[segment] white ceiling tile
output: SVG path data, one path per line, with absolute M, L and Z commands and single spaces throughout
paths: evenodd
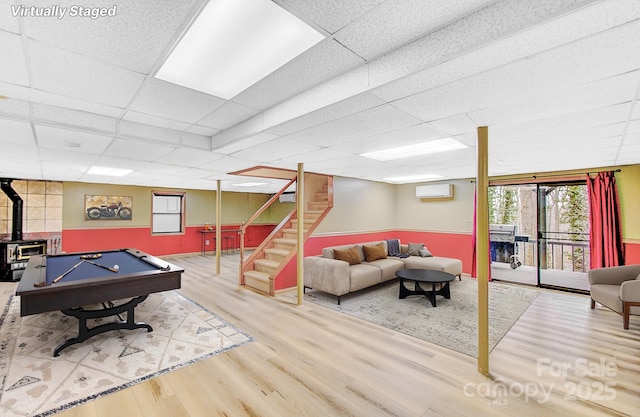
M 0 119 L 0 132 L 3 132 L 0 136 L 0 146 L 4 147 L 5 143 L 11 143 L 25 145 L 34 145 L 36 144 L 31 126 L 31 124 L 26 122 Z
M 306 165 L 319 162 L 341 158 L 349 156 L 349 154 L 331 149 L 325 148 L 321 148 L 307 152 L 306 152 L 284 157 L 278 162 L 290 162 L 294 165 L 298 163 L 303 163 Z
M 33 87 L 53 93 L 123 108 L 129 103 L 144 80 L 144 76 L 138 73 L 85 57 L 32 40 L 29 44 L 29 58 L 32 64 L 33 82 Z
M 144 143 L 131 140 L 116 139 L 103 154 L 106 156 L 128 159 L 136 159 L 144 161 L 153 161 L 158 159 L 175 149 L 175 147 L 166 146 L 155 144 Z
M 370 109 L 339 119 L 298 132 L 290 137 L 307 142 L 313 143 L 323 147 L 335 146 L 344 142 L 358 139 L 384 133 L 419 124 L 420 121 L 397 109 L 389 105 L 385 105 Z
M 49 149 L 55 149 L 62 150 L 66 152 L 79 152 L 93 154 L 100 154 L 109 146 L 113 139 L 112 136 L 99 135 L 86 132 L 49 126 L 35 125 L 35 129 L 39 146 Z
M 111 117 L 119 117 L 123 109 L 116 107 L 102 104 L 94 101 L 90 101 L 61 95 L 54 92 L 45 91 L 37 89 L 0 82 L 0 94 L 4 96 L 9 97 L 13 100 L 19 100 L 25 102 L 39 103 L 59 107 L 94 113 L 98 115 L 103 115 Z
M 84 150 L 82 151 L 70 152 L 63 149 L 47 149 L 43 151 L 40 159 L 44 162 L 48 163 L 47 167 L 58 166 L 62 169 L 66 165 L 78 167 L 82 167 L 85 173 L 97 160 L 100 156 L 98 154 Z
M 0 30 L 0 45 L 2 45 L 2 65 L 0 65 L 0 81 L 15 84 L 27 86 L 29 85 L 28 71 L 25 56 L 23 51 L 22 38 L 18 35 Z
M 591 114 L 596 113 L 595 108 L 618 105 L 630 102 L 633 97 L 640 71 L 630 73 L 585 84 L 570 87 L 517 102 L 506 103 L 502 105 L 468 113 L 469 117 L 480 125 L 497 126 L 507 126 L 572 113 L 590 111 Z
M 211 151 L 211 138 L 207 136 L 197 134 L 193 133 L 183 132 L 180 135 L 180 143 L 181 145 L 189 148 L 193 148 L 204 151 Z
M 95 7 L 108 7 L 117 6 L 115 16 L 95 19 L 66 16 L 61 19 L 33 17 L 23 18 L 28 37 L 53 45 L 65 44 L 65 49 L 81 55 L 146 74 L 150 72 L 182 25 L 185 19 L 200 0 L 157 0 L 152 4 L 143 1 L 129 0 L 120 0 L 116 2 L 108 3 L 94 1 Z M 56 5 L 67 7 L 79 4 L 71 0 L 56 1 Z M 82 5 L 91 6 L 86 1 Z
M 149 125 L 122 120 L 118 126 L 118 135 L 124 137 L 141 138 L 145 138 L 153 141 L 169 143 L 179 145 L 180 143 L 181 132 L 175 130 L 167 129 Z
M 234 97 L 232 101 L 251 107 L 255 107 L 263 109 L 270 107 L 349 70 L 364 63 L 363 59 L 359 57 L 339 43 L 332 39 L 328 38 L 308 50 L 265 78 Z
M 427 124 L 423 123 L 404 128 L 358 139 L 341 143 L 330 148 L 331 149 L 353 154 L 358 154 L 371 151 L 383 150 L 400 146 L 410 145 L 448 137 L 447 134 Z
M 19 24 L 19 20 L 13 16 L 12 10 L 12 6 L 14 7 L 18 4 L 23 4 L 19 1 L 11 0 L 0 0 L 0 9 L 4 11 L 0 15 L 0 29 L 19 34 L 20 32 Z
M 211 112 L 223 105 L 224 100 L 210 95 L 186 88 L 159 79 L 151 78 L 146 81 L 143 88 L 130 106 L 130 109 L 143 113 L 163 117 L 169 119 L 191 123 L 195 123 Z
M 325 107 L 292 119 L 285 123 L 278 125 L 266 130 L 266 132 L 278 135 L 286 135 L 320 124 L 324 123 L 372 108 L 381 105 L 386 104 L 382 99 L 370 94 L 360 94 L 338 102 L 331 106 Z
M 312 1 L 300 0 L 282 0 L 282 3 L 295 14 L 297 12 L 303 15 L 309 20 L 330 33 L 334 33 L 373 9 L 379 4 L 386 0 L 360 0 L 356 2 L 346 2 L 342 0 L 316 0 Z
M 117 119 L 88 112 L 36 103 L 32 104 L 33 112 L 33 118 L 38 121 L 47 121 L 56 124 L 61 125 L 81 127 L 91 131 L 114 134 L 116 131 Z
M 198 124 L 220 130 L 226 129 L 235 125 L 259 113 L 259 110 L 236 103 L 233 101 L 229 101 L 224 104 L 198 121 Z
M 192 125 L 185 131 L 187 132 L 195 134 L 209 137 L 219 132 L 220 130 L 215 128 L 199 125 Z
M 123 120 L 131 121 L 136 123 L 150 125 L 163 128 L 182 131 L 186 130 L 193 124 L 169 119 L 142 113 L 130 110 L 127 110 L 122 119 Z
M 200 151 L 178 148 L 159 158 L 155 162 L 172 165 L 175 165 L 189 167 L 196 167 L 214 161 L 223 157 L 224 155 L 206 151 Z
M 318 146 L 304 142 L 301 142 L 284 137 L 271 140 L 234 153 L 233 156 L 243 159 L 247 159 L 268 162 L 274 161 L 278 159 L 313 151 L 319 149 Z
M 390 0 L 385 2 L 365 16 L 336 33 L 335 38 L 341 43 L 360 56 L 369 60 L 410 42 L 446 24 L 459 19 L 481 7 L 493 2 L 493 0 L 432 0 L 428 2 L 421 0 Z
M 30 115 L 30 104 L 26 101 L 14 99 L 14 98 L 7 97 L 5 98 L 0 98 L 0 115 L 7 115 L 27 119 Z M 2 89 L 0 85 L 0 94 L 3 94 Z
M 514 34 L 443 62 L 436 61 L 433 66 L 421 71 L 375 89 L 376 94 L 388 101 L 395 100 L 476 74 L 561 46 L 637 19 L 640 15 L 640 3 L 634 0 L 607 0 L 609 1 L 594 2 L 589 5 L 572 13 L 563 15 L 544 23 Z

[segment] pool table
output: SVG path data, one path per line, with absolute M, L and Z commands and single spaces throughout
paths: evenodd
M 153 330 L 149 324 L 134 322 L 134 308 L 152 293 L 166 291 L 180 288 L 182 268 L 135 249 L 122 249 L 94 252 L 31 256 L 15 293 L 20 296 L 21 316 L 60 310 L 67 315 L 76 317 L 79 321 L 79 329 L 78 336 L 64 342 L 54 350 L 54 356 L 58 356 L 61 350 L 69 346 L 83 341 L 97 334 L 112 330 L 144 328 L 149 332 Z M 121 320 L 91 328 L 87 328 L 87 319 L 92 319 L 117 315 Z M 126 312 L 126 320 L 122 320 L 121 314 Z M 99 304 L 103 308 L 94 308 Z

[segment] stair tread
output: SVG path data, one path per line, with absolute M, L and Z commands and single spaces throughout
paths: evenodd
M 256 264 L 260 264 L 264 266 L 275 268 L 279 266 L 280 264 L 280 262 L 272 260 L 266 259 L 256 259 L 255 262 Z
M 267 248 L 266 250 L 265 248 L 265 253 L 267 253 L 277 255 L 284 256 L 288 255 L 289 251 L 285 249 L 275 248 Z
M 249 278 L 265 282 L 269 281 L 270 278 L 268 274 L 254 270 L 248 270 L 244 272 L 244 274 L 245 278 Z
M 285 238 L 278 238 L 274 239 L 274 241 L 279 243 L 296 245 L 297 243 L 297 239 Z

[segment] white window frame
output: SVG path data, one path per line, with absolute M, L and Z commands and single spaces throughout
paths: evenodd
M 185 230 L 185 205 L 186 193 L 154 191 L 152 192 L 151 213 L 151 235 L 167 235 L 184 234 Z

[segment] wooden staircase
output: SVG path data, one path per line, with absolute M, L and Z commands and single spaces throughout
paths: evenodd
M 245 262 L 243 258 L 243 237 L 241 228 L 241 251 L 240 284 L 265 294 L 275 295 L 276 282 L 278 275 L 297 253 L 297 229 L 299 221 L 296 208 L 288 214 L 265 240 L 260 245 Z M 305 174 L 305 181 L 305 206 L 303 222 L 304 242 L 307 239 L 331 209 L 333 205 L 333 177 L 323 176 L 316 174 Z M 310 187 L 315 187 L 316 192 L 308 192 Z M 291 183 L 281 189 L 281 194 Z M 271 204 L 271 200 L 265 204 Z

